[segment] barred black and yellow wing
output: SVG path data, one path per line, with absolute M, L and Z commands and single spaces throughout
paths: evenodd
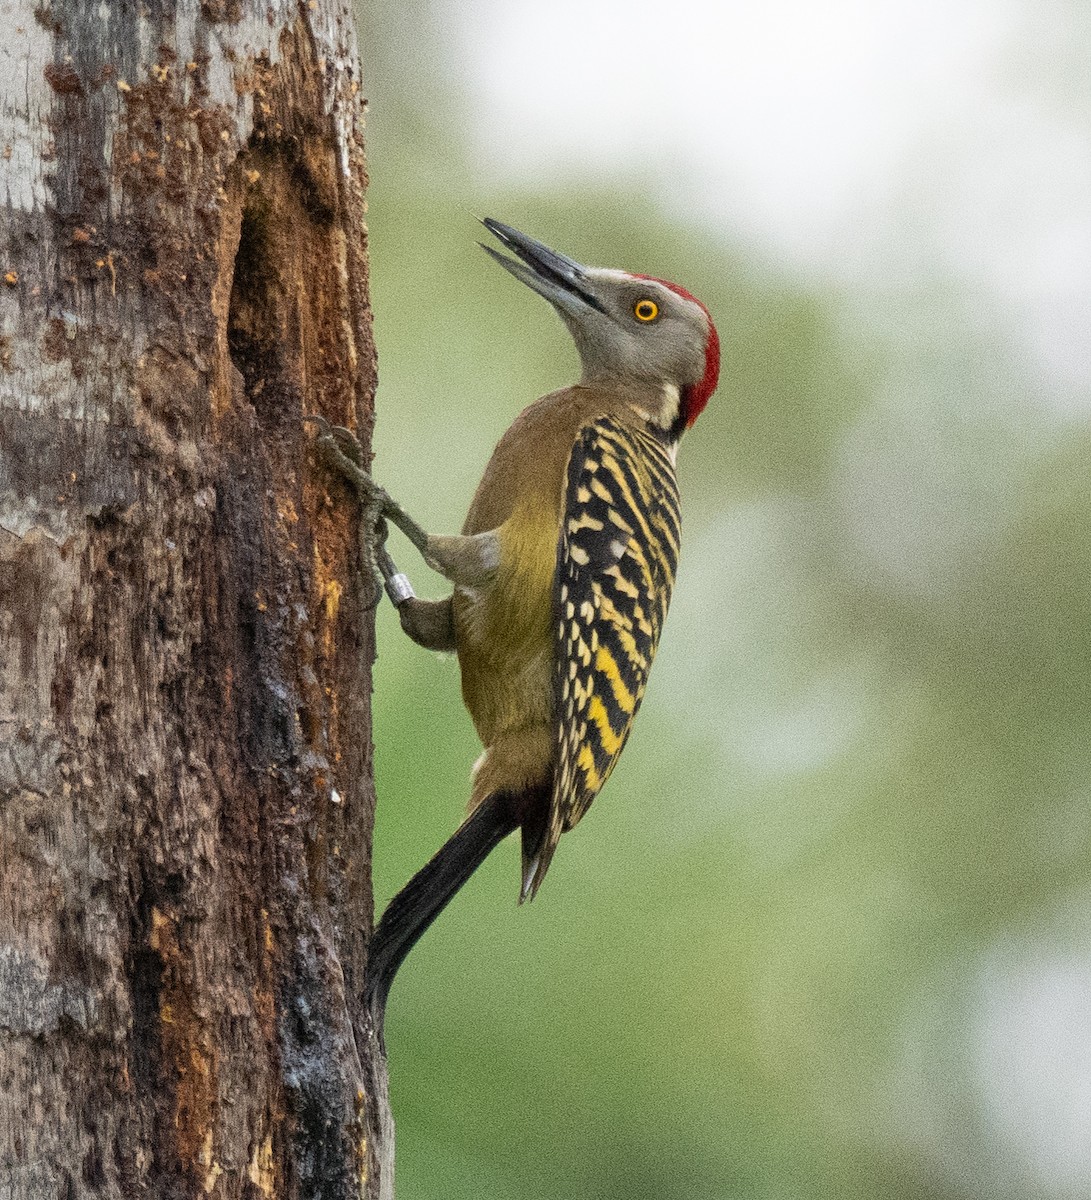
M 569 461 L 553 598 L 554 626 L 553 701 L 556 748 L 551 807 L 538 852 L 526 865 L 525 890 L 533 893 L 540 884 L 561 834 L 579 821 L 609 776 L 626 741 L 643 695 L 672 593 L 679 549 L 680 515 L 672 452 L 656 433 L 604 416 L 581 429 Z

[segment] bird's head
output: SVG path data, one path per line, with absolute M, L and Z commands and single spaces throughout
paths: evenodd
M 518 231 L 489 217 L 482 222 L 516 258 L 510 258 L 487 246 L 482 247 L 507 270 L 551 303 L 572 333 L 583 364 L 583 383 L 611 387 L 630 395 L 635 406 L 674 441 L 695 421 L 718 384 L 720 351 L 718 334 L 706 307 L 682 287 L 666 281 L 613 269 L 586 267 Z

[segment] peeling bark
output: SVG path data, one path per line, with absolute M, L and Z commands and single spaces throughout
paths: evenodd
M 375 376 L 367 287 L 360 73 L 348 0 L 151 0 L 146 4 L 6 0 L 0 7 L 0 874 L 0 1199 L 379 1196 L 385 1130 L 385 1065 L 367 1041 L 359 999 L 371 918 L 370 614 L 362 608 L 356 528 L 342 487 L 316 464 L 301 417 L 317 411 L 369 438 Z

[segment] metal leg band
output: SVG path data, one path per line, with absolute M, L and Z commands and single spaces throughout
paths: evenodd
M 403 573 L 397 572 L 387 578 L 385 582 L 386 592 L 393 604 L 397 606 L 406 601 L 415 598 L 415 593 L 407 576 Z

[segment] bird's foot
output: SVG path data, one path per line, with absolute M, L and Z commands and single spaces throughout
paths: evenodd
M 374 516 L 370 523 L 373 527 L 382 514 L 384 501 L 390 501 L 384 490 L 372 478 L 363 465 L 364 458 L 363 449 L 359 441 L 351 431 L 343 427 L 331 425 L 325 418 L 316 415 L 305 418 L 307 422 L 315 425 L 319 431 L 314 445 L 325 463 L 343 476 L 356 490 L 363 508 L 372 510 Z
M 401 518 L 415 526 L 400 507 L 363 467 L 363 448 L 353 433 L 346 428 L 332 425 L 324 418 L 316 415 L 304 419 L 317 426 L 319 433 L 315 440 L 315 448 L 325 463 L 344 477 L 357 492 L 362 514 L 360 536 L 362 553 L 370 564 L 373 587 L 370 607 L 376 607 L 384 587 L 396 607 L 414 594 L 407 577 L 399 572 L 385 545 L 388 534 L 387 515 L 402 525 Z

